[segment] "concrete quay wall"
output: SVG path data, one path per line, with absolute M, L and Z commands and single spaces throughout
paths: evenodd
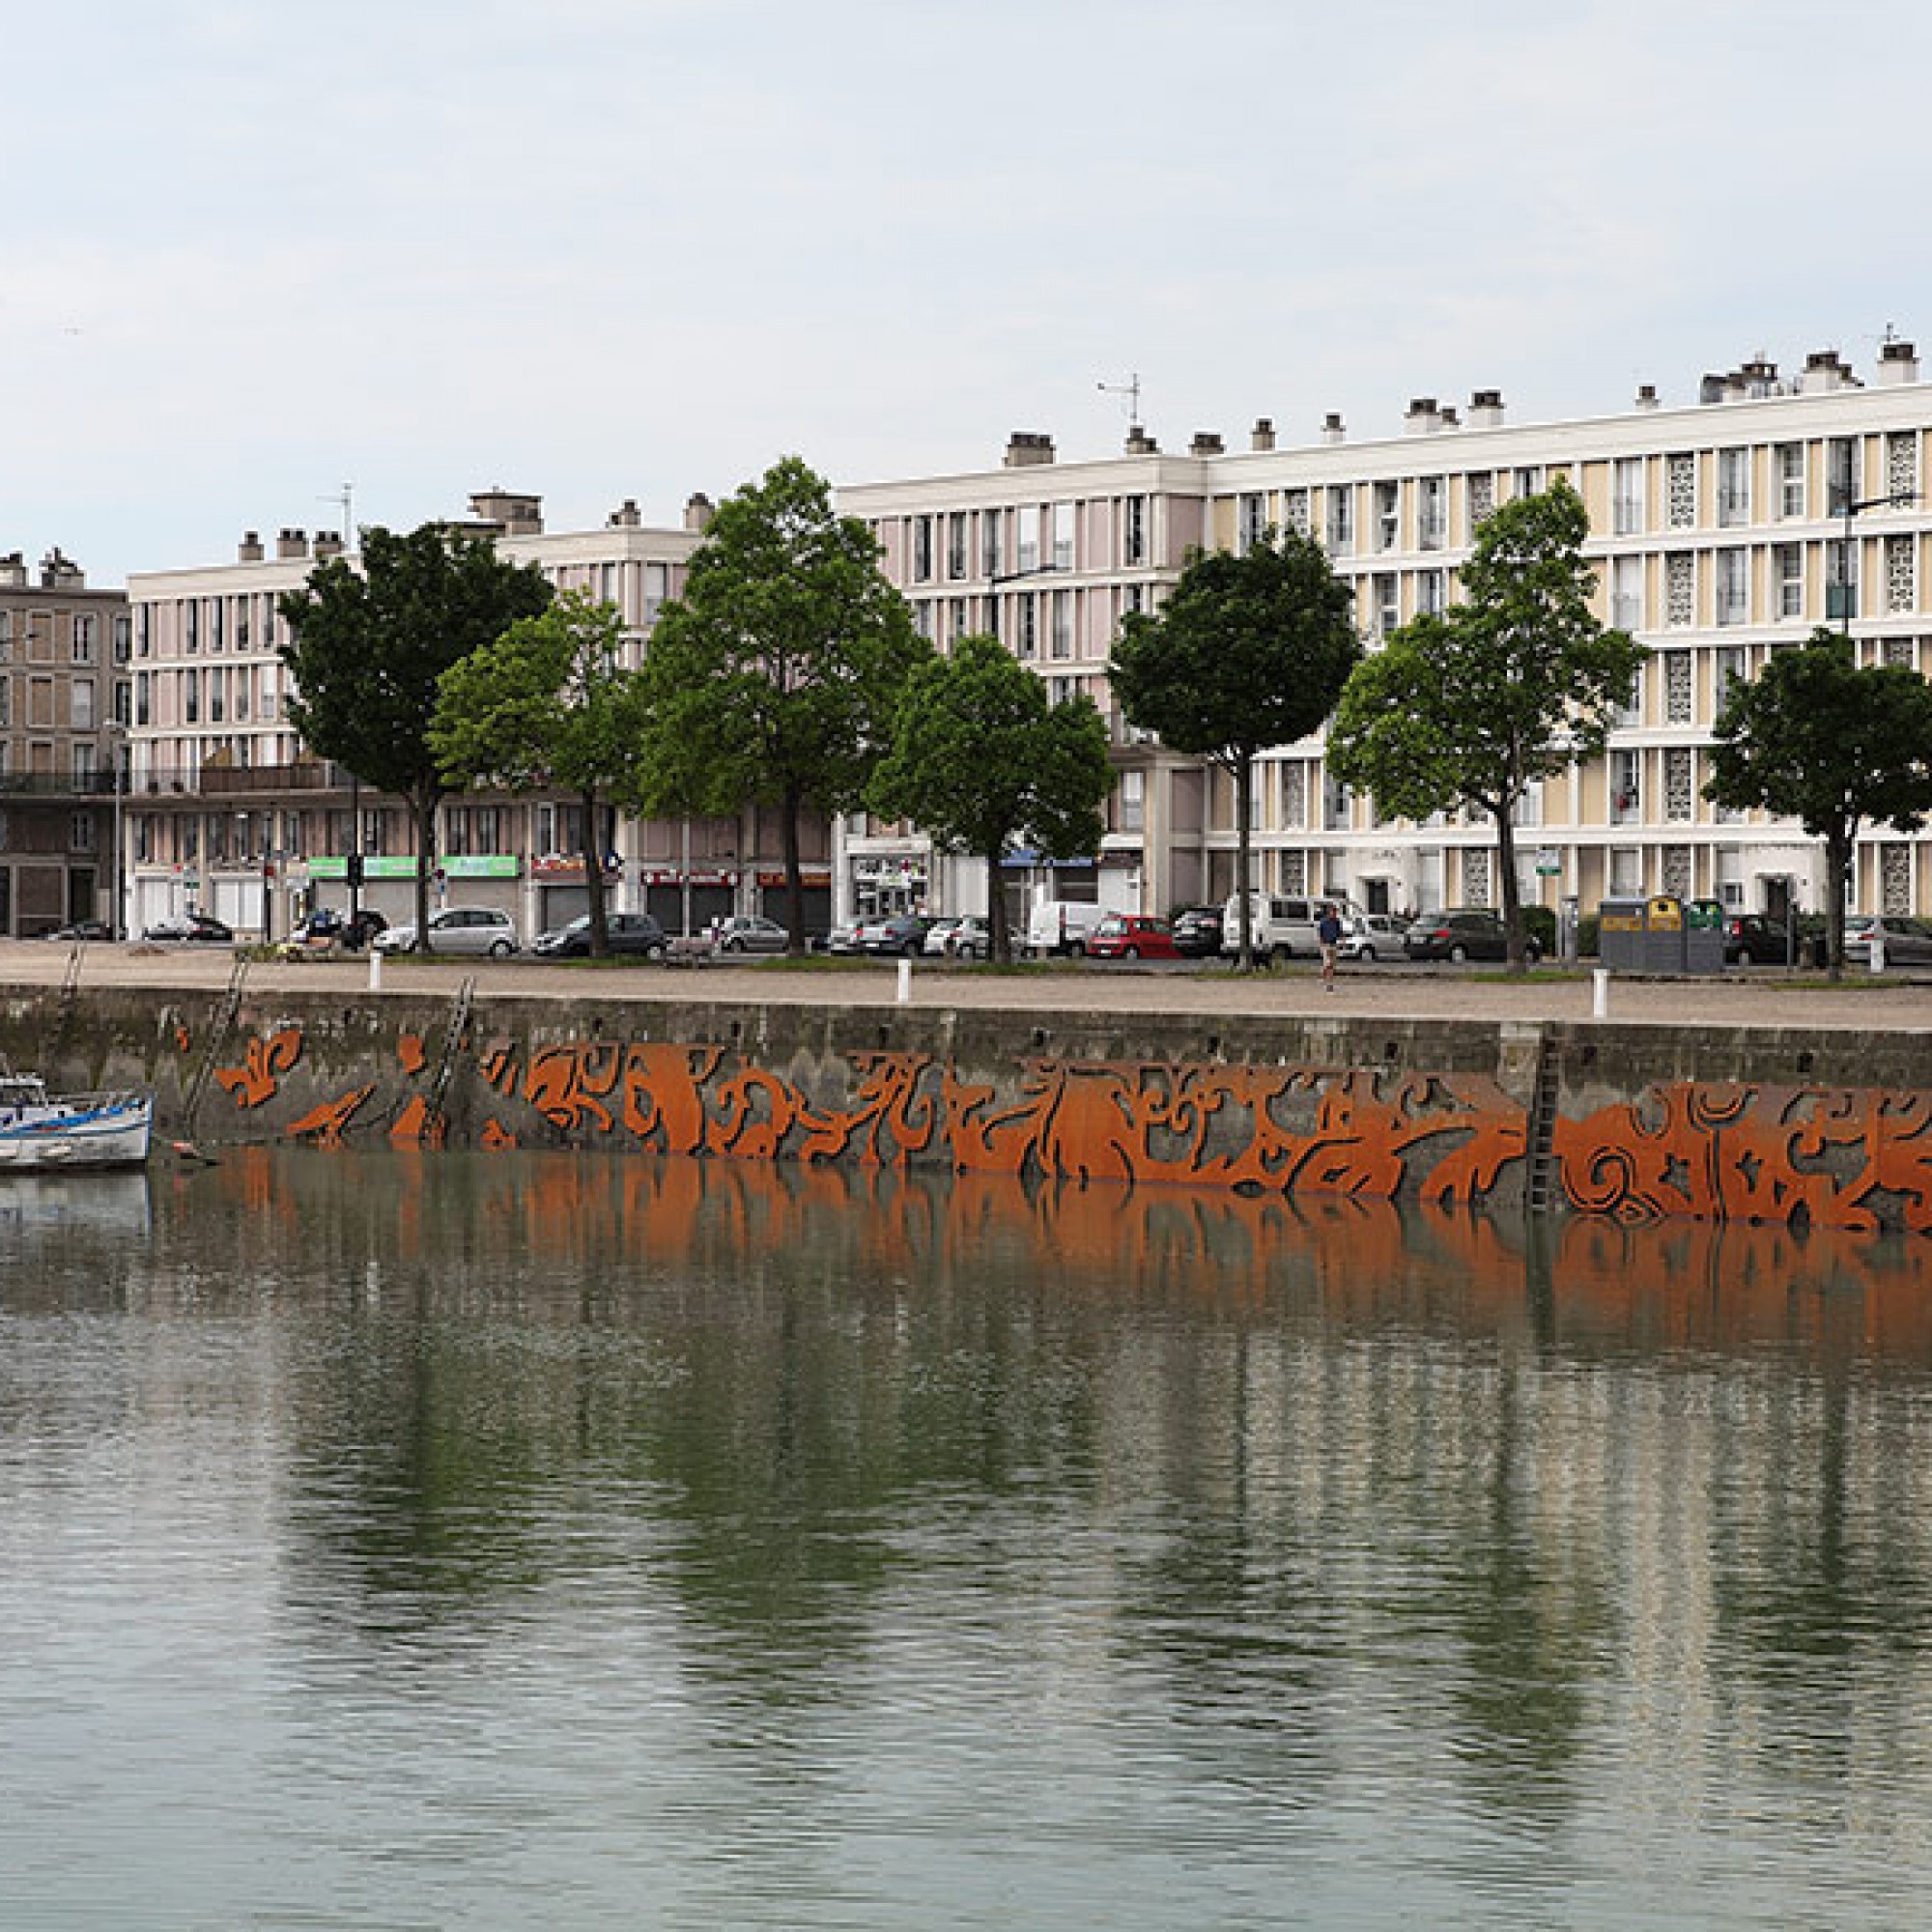
M 1598 1022 L 1563 1016 L 1447 1017 L 1381 1011 L 1070 1010 L 928 996 L 920 1006 L 847 1003 L 830 986 L 814 998 L 680 997 L 660 982 L 649 999 L 524 994 L 511 982 L 427 980 L 370 996 L 351 984 L 250 987 L 241 975 L 227 984 L 12 985 L 0 998 L 0 1054 L 71 1089 L 140 1084 L 157 1092 L 161 1135 L 202 1147 L 284 1140 L 643 1151 L 1007 1172 L 1051 1184 L 1109 1181 L 1421 1199 L 1510 1209 L 1531 1203 L 1638 1219 L 1668 1215 L 1932 1232 L 1932 1029 Z

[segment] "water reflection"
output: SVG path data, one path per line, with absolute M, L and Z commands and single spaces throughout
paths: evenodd
M 687 1161 L 487 1154 L 324 1155 L 262 1150 L 143 1183 L 140 1207 L 0 1201 L 10 1261 L 0 1292 L 0 1615 L 31 1631 L 52 1597 L 72 1630 L 0 1666 L 0 1719 L 44 1696 L 104 1705 L 138 1743 L 104 1765 L 84 1726 L 40 1720 L 35 1778 L 1 1777 L 0 1866 L 60 1806 L 105 1830 L 153 1745 L 195 1800 L 185 1836 L 248 1912 L 322 1924 L 440 1923 L 1071 1925 L 1283 1924 L 1792 1923 L 1899 1924 L 1932 1881 L 1917 1826 L 1931 1796 L 1931 1310 L 1923 1244 L 1737 1226 L 1517 1225 L 1330 1198 L 1311 1203 Z M 137 1605 L 181 1590 L 197 1578 L 169 1639 L 196 1697 L 103 1690 L 99 1658 L 146 1647 Z M 247 1874 L 295 1846 L 294 1876 L 262 1894 Z M 73 1908 L 77 1879 L 55 1869 L 31 1903 Z M 185 1891 L 180 1923 L 224 1922 L 204 1889 Z M 384 1843 L 386 1890 L 344 1848 Z M 229 1754 L 253 1730 L 252 1778 Z

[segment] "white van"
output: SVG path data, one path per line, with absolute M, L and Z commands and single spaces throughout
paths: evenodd
M 1317 927 L 1322 906 L 1334 905 L 1346 929 L 1361 910 L 1340 895 L 1314 896 L 1249 894 L 1250 942 L 1256 959 L 1263 961 L 1298 956 L 1315 957 L 1320 949 Z M 1222 952 L 1236 957 L 1240 952 L 1240 901 L 1237 894 L 1227 900 L 1223 912 Z
M 1094 902 L 1046 900 L 1036 903 L 1030 913 L 1024 945 L 1027 956 L 1084 956 L 1090 937 L 1113 909 Z

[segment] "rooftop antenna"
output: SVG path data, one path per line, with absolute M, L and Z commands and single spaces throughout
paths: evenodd
M 340 532 L 345 549 L 352 551 L 355 548 L 353 519 L 353 483 L 343 482 L 338 493 L 331 495 L 326 494 L 319 499 L 339 505 L 342 513 L 342 528 Z
M 1129 427 L 1138 431 L 1141 425 L 1141 381 L 1137 372 L 1131 374 L 1126 384 L 1111 384 L 1103 381 L 1095 385 L 1100 391 L 1127 397 L 1130 403 L 1129 413 Z

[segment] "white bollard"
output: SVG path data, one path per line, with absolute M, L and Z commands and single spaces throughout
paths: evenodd
M 1607 1017 L 1610 975 L 1607 969 L 1593 969 L 1593 1018 L 1602 1019 Z
M 369 968 L 368 990 L 372 992 L 379 992 L 382 987 L 382 976 L 383 954 L 372 946 L 369 956 Z
M 912 988 L 912 961 L 908 958 L 903 958 L 898 962 L 897 979 L 897 1003 L 903 1005 L 910 1004 Z

